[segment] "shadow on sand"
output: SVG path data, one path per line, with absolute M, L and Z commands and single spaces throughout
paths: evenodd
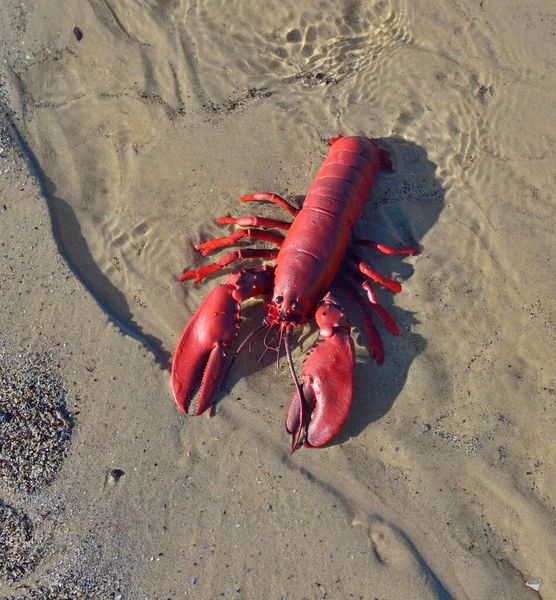
M 101 270 L 93 258 L 74 211 L 68 202 L 57 195 L 55 185 L 47 176 L 36 157 L 8 114 L 8 122 L 33 173 L 47 202 L 55 241 L 59 251 L 73 273 L 116 326 L 125 334 L 141 342 L 154 356 L 163 369 L 170 370 L 171 355 L 163 349 L 162 341 L 152 335 L 145 333 L 135 320 L 124 294 L 114 286 Z

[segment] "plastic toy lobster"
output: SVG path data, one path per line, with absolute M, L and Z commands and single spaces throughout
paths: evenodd
M 275 260 L 275 264 L 245 269 L 229 276 L 226 282 L 210 292 L 186 327 L 178 343 L 172 366 L 172 387 L 177 406 L 186 414 L 198 415 L 209 409 L 212 415 L 215 395 L 239 352 L 260 332 L 278 327 L 278 356 L 283 343 L 296 389 L 287 414 L 286 429 L 292 436 L 292 454 L 302 443 L 308 447 L 320 446 L 331 440 L 340 430 L 348 416 L 352 403 L 355 360 L 350 322 L 338 300 L 330 291 L 331 286 L 339 288 L 358 305 L 363 315 L 370 342 L 370 356 L 381 364 L 385 358 L 381 338 L 372 321 L 372 314 L 377 313 L 391 334 L 399 334 L 394 319 L 377 301 L 372 282 L 376 282 L 396 293 L 401 291 L 400 284 L 374 270 L 355 253 L 355 246 L 369 247 L 387 254 L 415 254 L 418 250 L 412 247 L 396 250 L 370 240 L 353 239 L 351 230 L 360 216 L 376 174 L 381 167 L 392 168 L 388 152 L 366 137 L 338 137 L 331 139 L 329 152 L 299 211 L 278 195 L 264 192 L 241 197 L 240 202 L 261 201 L 279 204 L 295 218 L 292 223 L 253 216 L 217 219 L 218 224 L 234 224 L 245 228 L 225 237 L 202 243 L 195 247 L 205 256 L 216 249 L 232 245 L 244 238 L 267 241 L 278 248 L 268 249 L 244 248 L 228 253 L 217 262 L 182 274 L 180 281 L 194 277 L 197 284 L 208 275 L 241 259 Z M 258 296 L 263 298 L 267 315 L 259 326 L 243 340 L 223 377 L 227 350 L 237 336 L 241 314 L 241 301 Z M 315 317 L 320 330 L 319 339 L 306 360 L 299 384 L 291 354 L 291 336 L 294 329 L 309 322 Z M 286 235 L 262 230 L 257 228 L 273 228 L 287 231 Z

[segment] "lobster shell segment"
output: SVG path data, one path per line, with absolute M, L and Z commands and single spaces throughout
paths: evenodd
M 292 452 L 296 450 L 303 428 L 305 432 L 304 445 L 308 447 L 321 446 L 329 441 L 340 431 L 348 416 L 352 405 L 355 358 L 354 344 L 350 334 L 351 326 L 343 310 L 331 294 L 327 294 L 317 311 L 316 318 L 320 328 L 320 337 L 309 355 L 302 372 L 302 400 L 297 392 L 293 396 L 288 412 L 286 424 L 287 431 L 293 436 Z

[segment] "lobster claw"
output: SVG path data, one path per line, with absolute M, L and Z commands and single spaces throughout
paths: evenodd
M 213 289 L 201 304 L 181 335 L 175 353 L 172 365 L 171 381 L 173 393 L 176 404 L 181 411 L 188 414 L 191 402 L 197 393 L 197 398 L 192 414 L 196 417 L 212 406 L 223 373 L 226 357 L 226 349 L 230 347 L 237 335 L 241 314 L 241 301 L 267 292 L 272 280 L 272 269 L 267 266 L 230 275 L 226 283 Z
M 293 397 L 288 411 L 286 425 L 287 430 L 292 436 L 292 454 L 297 448 L 304 432 L 304 446 L 309 447 L 317 447 L 329 442 L 340 430 L 346 420 L 352 405 L 355 358 L 354 344 L 350 335 L 351 325 L 342 308 L 334 297 L 329 292 L 324 298 L 316 312 L 316 319 L 320 329 L 320 337 L 309 355 L 302 372 L 302 399 L 296 391 Z
M 184 330 L 176 348 L 172 366 L 171 381 L 175 401 L 179 409 L 187 414 L 194 395 L 198 389 L 197 401 L 192 414 L 200 415 L 209 407 L 216 392 L 223 372 L 225 361 L 225 347 L 230 346 L 234 339 L 239 319 L 238 303 L 232 296 L 233 288 L 225 283 L 215 288 L 210 292 Z

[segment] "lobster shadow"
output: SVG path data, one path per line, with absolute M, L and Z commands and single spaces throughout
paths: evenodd
M 427 251 L 419 243 L 437 220 L 444 206 L 444 191 L 436 175 L 437 166 L 427 158 L 427 152 L 416 143 L 396 137 L 376 139 L 380 145 L 390 151 L 394 168 L 391 172 L 382 172 L 377 179 L 361 218 L 354 228 L 356 238 L 371 239 L 396 247 L 419 246 L 422 254 Z M 426 340 L 411 329 L 418 322 L 415 314 L 403 310 L 395 305 L 395 295 L 376 285 L 379 302 L 392 314 L 401 332 L 399 337 L 392 337 L 375 318 L 385 349 L 385 361 L 380 367 L 367 356 L 368 341 L 361 313 L 355 304 L 338 291 L 340 297 L 354 328 L 352 333 L 356 342 L 357 354 L 353 405 L 348 419 L 341 432 L 329 445 L 335 445 L 357 436 L 371 423 L 381 418 L 389 411 L 405 384 L 412 362 L 426 347 Z M 410 293 L 414 268 L 412 263 L 419 260 L 400 256 L 384 256 L 377 252 L 358 248 L 357 252 L 378 271 L 407 285 L 401 294 Z M 216 401 L 220 401 L 228 395 L 232 395 L 236 383 L 244 375 L 262 369 L 272 369 L 276 361 L 276 354 L 268 351 L 261 360 L 257 360 L 265 346 L 258 340 L 253 343 L 253 353 L 240 355 Z M 264 313 L 259 306 L 248 306 L 243 312 L 242 332 L 251 332 L 262 320 Z M 314 323 L 299 331 L 296 345 L 307 351 L 316 338 L 316 327 Z M 279 380 L 284 381 L 289 377 L 284 358 L 280 365 Z M 284 388 L 279 395 L 281 405 L 289 401 L 288 392 Z
M 437 165 L 428 159 L 425 149 L 413 142 L 397 137 L 376 139 L 380 145 L 390 151 L 394 168 L 390 173 L 381 174 L 371 192 L 371 200 L 365 207 L 362 218 L 355 227 L 356 237 L 373 239 L 395 247 L 419 245 L 421 255 L 426 254 L 426 248 L 421 245 L 421 240 L 437 221 L 445 203 L 444 189 L 436 175 Z M 401 309 L 395 305 L 395 295 L 381 289 L 378 293 L 380 303 L 391 313 L 398 325 L 400 332 L 399 337 L 392 337 L 381 325 L 380 330 L 385 350 L 385 359 L 381 367 L 358 351 L 355 374 L 354 397 L 352 409 L 347 421 L 339 435 L 330 444 L 339 444 L 359 435 L 367 426 L 386 415 L 405 385 L 410 367 L 416 357 L 424 351 L 427 345 L 423 337 L 412 330 L 413 326 L 419 323 L 416 314 Z M 411 293 L 411 278 L 414 273 L 414 267 L 405 256 L 384 256 L 372 251 L 365 254 L 372 266 L 382 273 L 405 284 L 402 294 Z M 369 348 L 364 325 L 359 311 L 350 303 L 346 303 L 352 323 L 361 336 L 355 340 Z M 412 263 L 419 262 L 418 256 Z
M 164 347 L 160 339 L 143 331 L 135 319 L 124 294 L 116 288 L 102 271 L 93 257 L 75 212 L 69 203 L 58 195 L 55 183 L 47 176 L 38 159 L 21 133 L 11 116 L 7 114 L 6 118 L 11 131 L 18 143 L 24 157 L 40 188 L 42 195 L 46 200 L 51 222 L 53 236 L 58 250 L 73 274 L 122 333 L 140 342 L 151 352 L 162 369 L 169 371 L 171 364 L 171 355 Z

